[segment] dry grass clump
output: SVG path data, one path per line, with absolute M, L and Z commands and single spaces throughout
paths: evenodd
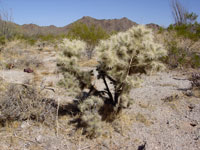
M 37 56 L 36 57 L 35 52 L 32 47 L 27 47 L 27 50 L 26 47 L 23 43 L 19 43 L 18 41 L 12 41 L 14 42 L 9 42 L 3 49 L 0 53 L 0 67 L 3 69 L 9 69 L 16 68 L 21 69 L 25 67 L 32 67 L 36 68 L 41 66 L 42 64 L 42 63 L 41 59 Z M 14 67 L 9 67 L 12 66 Z
M 12 57 L 14 56 L 10 57 L 8 58 L 10 59 L 3 60 L 5 61 L 1 63 L 1 67 L 2 65 L 4 69 L 10 69 L 14 68 L 23 69 L 27 67 L 36 68 L 37 68 L 42 66 L 42 62 L 40 58 L 39 60 L 39 57 L 35 56 L 24 55 L 26 56 Z M 13 67 L 10 67 L 11 66 Z
M 37 68 L 41 66 L 42 66 L 42 62 L 40 58 L 36 56 L 30 56 L 26 57 L 27 56 L 23 57 L 23 58 L 18 60 L 16 63 L 17 68 L 26 67 L 32 67 Z
M 6 87 L 7 83 L 3 80 L 4 79 L 0 77 L 0 93 L 1 93 L 6 90 Z
M 24 85 L 20 85 L 12 84 L 10 85 L 9 85 L 8 89 L 0 101 L 0 120 L 2 124 L 5 124 L 5 122 L 10 122 L 18 120 L 21 121 L 25 120 L 30 119 L 38 121 L 43 122 L 48 125 L 50 125 L 55 122 L 56 114 L 56 105 L 54 100 L 45 98 L 38 92 L 36 88 L 30 86 Z

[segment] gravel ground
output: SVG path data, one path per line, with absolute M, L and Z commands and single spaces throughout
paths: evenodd
M 200 150 L 200 116 L 199 118 L 200 110 L 200 99 L 193 97 L 188 97 L 183 94 L 183 89 L 191 89 L 191 83 L 183 76 L 179 73 L 175 72 L 171 72 L 169 73 L 160 73 L 156 75 L 149 77 L 144 77 L 144 82 L 142 87 L 132 90 L 130 94 L 133 99 L 135 100 L 135 104 L 131 107 L 131 114 L 135 114 L 139 113 L 145 116 L 148 121 L 149 119 L 150 125 L 148 126 L 142 123 L 140 124 L 137 123 L 133 125 L 132 132 L 135 133 L 130 135 L 131 138 L 138 138 L 141 140 L 146 142 L 146 149 L 149 150 L 188 150 Z
M 15 122 L 11 125 L 7 125 L 6 127 L 0 127 L 0 150 L 200 150 L 200 99 L 199 94 L 191 96 L 187 96 L 183 93 L 192 93 L 191 88 L 191 83 L 181 71 L 171 71 L 154 74 L 156 75 L 143 77 L 143 82 L 140 87 L 131 90 L 130 97 L 135 101 L 129 109 L 125 110 L 118 125 L 109 125 L 104 129 L 108 134 L 103 137 L 95 139 L 89 139 L 81 135 L 81 131 L 76 132 L 74 126 L 69 124 L 70 116 L 60 116 L 58 120 L 59 125 L 55 130 L 55 127 L 48 127 L 40 123 L 36 123 L 30 120 L 22 122 Z M 50 52 L 46 52 L 42 59 L 44 63 L 44 69 L 37 71 L 39 84 L 42 80 L 45 86 L 54 88 L 55 93 L 50 90 L 43 91 L 51 98 L 59 99 L 62 104 L 71 100 L 67 95 L 67 92 L 57 89 L 56 84 L 63 76 L 59 76 L 55 73 L 56 63 L 56 58 L 55 53 Z M 25 73 L 21 70 L 14 69 L 12 70 L 0 70 L 0 76 L 6 81 L 12 83 L 22 83 L 35 79 L 36 74 L 29 74 Z M 99 88 L 104 89 L 104 88 L 100 81 L 95 82 Z M 87 70 L 92 68 L 84 68 Z M 57 135 L 57 128 L 59 132 Z
M 189 97 L 183 94 L 186 90 L 191 88 L 191 84 L 187 77 L 175 71 L 173 72 L 165 72 L 150 76 L 144 76 L 142 86 L 131 90 L 130 96 L 134 99 L 134 103 L 130 108 L 125 111 L 125 119 L 121 121 L 121 127 L 118 126 L 112 130 L 111 135 L 98 139 L 87 139 L 79 133 L 75 132 L 75 129 L 70 126 L 64 121 L 63 116 L 59 120 L 59 134 L 57 137 L 55 130 L 42 125 L 37 125 L 31 121 L 24 121 L 15 128 L 9 129 L 1 128 L 0 133 L 1 140 L 0 141 L 0 150 L 27 150 L 31 149 L 60 150 L 83 150 L 81 149 L 90 150 L 96 149 L 103 150 L 144 150 L 144 148 L 147 150 L 200 150 L 200 98 L 193 96 Z M 122 127 L 124 132 L 120 131 Z

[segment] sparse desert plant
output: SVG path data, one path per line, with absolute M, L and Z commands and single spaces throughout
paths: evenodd
M 164 44 L 165 44 L 168 51 L 168 55 L 162 58 L 163 62 L 167 64 L 168 64 L 169 68 L 173 68 L 171 69 L 178 68 L 187 67 L 198 68 L 200 65 L 200 56 L 199 54 L 197 45 L 198 41 L 193 41 L 193 40 L 181 37 L 177 37 L 177 36 L 169 32 L 169 33 L 166 37 L 163 33 L 164 40 Z
M 0 45 L 5 45 L 6 41 L 5 37 L 4 36 L 0 36 Z
M 54 123 L 56 116 L 56 105 L 54 100 L 45 98 L 41 95 L 40 94 L 36 88 L 29 86 L 26 85 L 10 84 L 5 94 L 0 99 L 0 123 L 4 124 L 7 120 L 8 122 L 17 120 L 21 121 L 29 119 L 31 119 L 42 122 L 46 123 L 48 125 L 52 125 L 52 123 Z
M 131 103 L 131 99 L 129 97 L 129 93 L 132 88 L 137 86 L 141 82 L 140 77 L 141 74 L 150 74 L 156 71 L 161 70 L 166 67 L 159 61 L 160 57 L 166 56 L 167 52 L 164 47 L 160 44 L 154 42 L 154 38 L 152 30 L 146 28 L 145 26 L 139 25 L 128 30 L 128 31 L 111 36 L 108 40 L 102 41 L 99 44 L 95 49 L 98 55 L 99 64 L 97 67 L 97 71 L 98 73 L 97 78 L 102 81 L 105 88 L 103 91 L 99 89 L 89 82 L 90 80 L 86 82 L 90 91 L 82 97 L 81 97 L 78 105 L 81 115 L 81 122 L 84 127 L 84 130 L 90 137 L 99 135 L 101 128 L 101 121 L 113 121 L 117 115 L 123 108 L 127 108 Z M 64 55 L 66 59 L 66 63 L 69 68 L 78 68 L 73 66 L 75 61 L 74 60 L 72 64 L 69 58 L 75 55 L 76 53 L 72 55 L 73 51 L 71 50 L 69 56 L 68 52 Z M 72 70 L 70 69 L 64 71 L 69 72 Z M 79 72 L 76 71 L 79 77 Z M 90 76 L 89 72 L 87 75 Z
M 171 25 L 168 27 L 168 31 L 175 31 L 177 36 L 177 37 L 181 37 L 193 40 L 194 41 L 198 41 L 200 37 L 200 24 L 196 23 L 194 24 L 187 24 L 177 25 L 175 26 Z
M 13 20 L 11 13 L 11 12 L 1 9 L 0 12 L 0 36 L 5 38 L 6 39 L 12 39 L 15 35 L 17 32 L 17 26 L 12 22 Z
M 38 57 L 30 56 L 26 54 L 25 56 L 21 57 L 20 56 L 18 57 L 14 56 L 16 57 L 12 58 L 13 56 L 9 59 L 6 60 L 4 64 L 4 68 L 6 69 L 10 69 L 14 68 L 23 69 L 28 67 L 35 68 L 41 67 L 43 64 L 42 62 Z

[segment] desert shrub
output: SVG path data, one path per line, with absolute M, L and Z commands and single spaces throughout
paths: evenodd
M 35 36 L 30 36 L 22 34 L 17 34 L 15 37 L 16 40 L 20 40 L 26 43 L 27 44 L 32 46 L 35 45 L 38 40 L 39 39 Z
M 163 27 L 159 27 L 158 32 L 160 34 L 162 34 L 165 30 L 165 28 Z
M 5 45 L 6 41 L 6 38 L 4 36 L 0 36 L 0 45 Z
M 55 37 L 54 35 L 50 34 L 46 35 L 40 35 L 39 38 L 43 41 L 50 41 L 50 42 L 54 41 Z
M 32 36 L 33 37 L 29 36 L 26 36 L 22 34 L 23 35 L 19 34 L 21 35 L 17 35 L 15 38 L 18 40 L 20 40 L 26 43 L 27 44 L 32 46 L 36 44 L 37 40 L 37 38 Z
M 199 68 L 200 66 L 200 54 L 194 52 L 194 53 L 191 54 L 190 60 L 191 64 L 190 62 L 192 68 Z
M 3 97 L 0 98 L 0 121 L 3 125 L 7 120 L 8 122 L 17 120 L 21 121 L 25 120 L 30 119 L 46 123 L 48 125 L 52 125 L 52 123 L 54 123 L 56 115 L 56 105 L 53 99 L 47 99 L 40 95 L 36 88 L 30 86 L 22 85 L 10 84 L 6 92 Z
M 32 38 L 29 38 L 24 41 L 28 42 L 26 43 L 32 46 L 35 45 L 36 41 L 37 43 L 37 40 Z
M 180 41 L 176 40 L 174 40 L 177 38 L 173 38 L 175 39 L 172 41 L 171 40 L 167 41 L 166 42 L 167 47 L 168 51 L 168 55 L 162 58 L 163 62 L 167 64 L 168 64 L 169 67 L 173 69 L 174 68 L 178 68 L 182 67 L 187 68 L 189 67 L 196 68 L 200 67 L 200 57 L 198 53 L 192 50 L 193 41 L 191 44 L 180 44 Z
M 80 98 L 78 106 L 80 113 L 81 124 L 83 125 L 85 133 L 90 137 L 97 136 L 101 133 L 101 129 L 102 121 L 113 121 L 117 115 L 123 108 L 127 108 L 132 102 L 129 97 L 129 93 L 132 87 L 135 87 L 141 82 L 140 77 L 141 74 L 150 74 L 156 71 L 162 70 L 165 66 L 158 60 L 167 54 L 167 52 L 164 47 L 160 44 L 154 42 L 154 38 L 152 30 L 146 28 L 146 27 L 140 25 L 136 27 L 133 27 L 127 31 L 123 33 L 119 33 L 110 37 L 108 40 L 102 41 L 99 44 L 95 49 L 98 55 L 99 64 L 97 67 L 97 77 L 105 87 L 103 91 L 97 87 L 89 80 L 85 81 L 85 79 L 89 79 L 92 75 L 88 72 L 87 74 L 87 78 L 81 78 L 85 83 L 89 89 L 89 93 L 83 94 L 84 96 Z M 63 53 L 64 58 L 61 62 L 65 63 L 68 69 L 62 70 L 65 72 L 71 73 L 78 77 L 84 73 L 81 71 L 71 71 L 71 68 L 77 68 L 74 70 L 79 70 L 75 62 L 69 63 L 76 54 L 76 50 L 72 50 L 69 52 L 64 50 Z M 83 91 L 83 87 L 79 89 Z M 78 56 L 77 58 L 73 60 L 77 60 Z
M 178 37 L 182 37 L 190 39 L 195 41 L 199 40 L 200 36 L 200 24 L 196 23 L 194 24 L 187 24 L 175 25 L 171 25 L 168 27 L 168 31 L 175 31 Z
M 24 56 L 16 58 L 14 56 L 14 58 L 12 57 L 3 61 L 0 63 L 2 67 L 2 68 L 6 69 L 10 69 L 14 68 L 23 69 L 29 67 L 35 69 L 33 68 L 38 68 L 42 66 L 43 66 L 43 61 L 42 63 L 41 59 L 36 56 L 31 56 L 27 54 Z
M 105 39 L 109 37 L 109 34 L 104 30 L 100 27 L 93 25 L 89 26 L 83 23 L 74 23 L 70 29 L 68 35 L 69 38 L 74 39 L 79 39 L 85 41 L 87 44 L 87 48 L 86 50 L 88 58 L 91 58 L 93 54 L 94 48 L 98 43 L 101 39 Z
M 27 56 L 22 57 L 17 60 L 15 60 L 14 65 L 15 63 L 15 67 L 19 68 L 30 67 L 36 67 L 37 68 L 43 65 L 43 63 L 41 59 L 39 57 L 35 56 L 25 55 Z

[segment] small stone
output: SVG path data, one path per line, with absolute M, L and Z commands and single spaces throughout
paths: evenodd
M 184 93 L 185 95 L 189 97 L 193 96 L 193 95 L 192 91 L 188 90 L 185 92 Z
M 198 125 L 198 122 L 195 120 L 194 120 L 189 124 L 193 127 L 194 127 Z
M 22 121 L 21 128 L 23 129 L 29 127 L 30 125 L 28 122 L 24 121 L 23 123 Z
M 195 105 L 191 104 L 188 106 L 190 112 L 192 112 L 192 111 L 195 107 Z
M 35 140 L 36 142 L 41 143 L 42 143 L 42 136 L 40 135 L 36 137 Z
M 24 68 L 24 72 L 31 73 L 35 72 L 31 69 L 30 68 L 26 68 L 25 70 Z
M 169 121 L 168 120 L 166 124 L 169 125 Z

